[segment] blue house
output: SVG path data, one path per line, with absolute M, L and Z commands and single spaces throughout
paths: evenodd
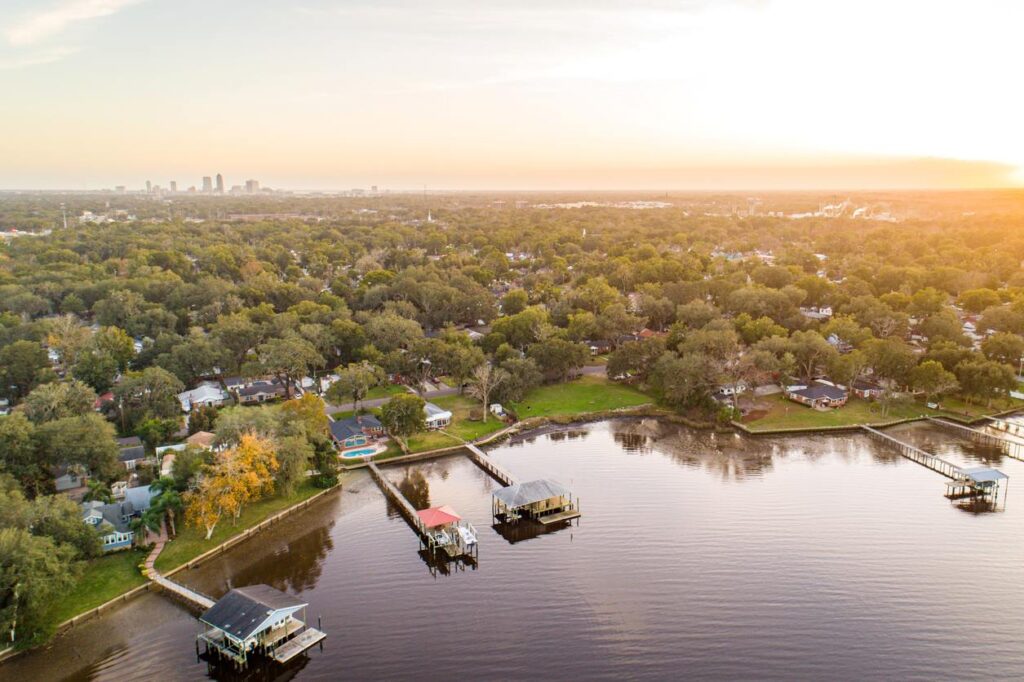
M 384 428 L 380 421 L 373 415 L 360 415 L 330 422 L 330 430 L 332 438 L 339 448 L 343 450 L 357 447 L 364 446 L 384 435 Z
M 150 507 L 153 494 L 148 485 L 126 489 L 124 501 L 107 504 L 99 501 L 82 502 L 82 513 L 83 521 L 96 529 L 101 537 L 104 552 L 129 548 L 132 544 L 134 534 L 130 525 L 132 519 L 140 515 Z

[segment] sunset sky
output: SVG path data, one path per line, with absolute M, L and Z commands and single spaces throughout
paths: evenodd
M 501 3 L 482 0 L 344 2 L 339 0 L 3 0 L 0 11 L 0 188 L 95 188 L 175 180 L 184 188 L 220 171 L 232 185 L 257 177 L 266 185 L 296 189 L 367 187 L 457 189 L 707 189 L 986 187 L 1024 184 L 1024 91 L 1022 77 L 1024 2 L 1007 1 L 651 0 L 521 0 Z

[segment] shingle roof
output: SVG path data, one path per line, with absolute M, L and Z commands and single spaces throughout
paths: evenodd
M 359 435 L 364 433 L 363 429 L 383 429 L 381 422 L 374 415 L 360 415 L 331 422 L 329 426 L 332 434 L 336 438 L 342 440 L 352 436 Z
M 832 385 L 816 383 L 804 388 L 791 391 L 791 393 L 805 397 L 812 400 L 827 398 L 836 400 L 846 398 L 848 394 L 846 390 Z
M 139 444 L 138 446 L 122 448 L 120 449 L 118 458 L 120 462 L 136 461 L 137 460 L 144 459 L 145 455 L 145 447 Z
M 558 483 L 550 480 L 541 479 L 512 485 L 494 491 L 493 496 L 503 503 L 506 507 L 515 508 L 556 497 L 570 497 L 570 491 Z
M 307 604 L 294 597 L 266 585 L 253 585 L 231 590 L 199 617 L 201 621 L 213 627 L 224 631 L 241 640 L 250 638 L 274 611 L 300 608 Z

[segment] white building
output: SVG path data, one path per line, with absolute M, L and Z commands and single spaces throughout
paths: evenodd
M 428 429 L 438 429 L 443 428 L 451 424 L 453 413 L 429 402 L 426 402 L 424 406 L 426 425 Z
M 197 387 L 191 390 L 180 393 L 176 396 L 184 412 L 190 412 L 193 407 L 208 405 L 219 406 L 224 405 L 229 399 L 229 395 L 215 382 L 203 382 Z

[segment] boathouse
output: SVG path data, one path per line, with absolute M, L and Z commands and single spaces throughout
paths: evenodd
M 308 627 L 305 622 L 306 603 L 294 597 L 266 585 L 254 585 L 231 590 L 200 616 L 200 622 L 209 627 L 197 637 L 206 645 L 207 653 L 217 660 L 230 662 L 240 669 L 246 667 L 253 658 L 260 657 L 281 663 L 285 663 L 325 638 L 325 634 L 316 628 Z
M 540 479 L 507 486 L 494 491 L 492 498 L 492 515 L 497 519 L 504 522 L 516 522 L 522 518 L 538 521 L 545 525 L 580 517 L 578 500 L 573 501 L 570 491 L 560 484 L 550 480 Z
M 473 554 L 478 545 L 476 529 L 470 523 L 465 521 L 448 505 L 417 510 L 416 514 L 422 526 L 422 535 L 428 549 L 445 551 L 451 557 Z
M 990 497 L 998 497 L 999 490 L 1003 481 L 1009 479 L 1007 475 L 995 469 L 984 467 L 977 467 L 965 469 L 959 469 L 958 474 L 953 480 L 947 483 L 947 496 L 954 498 L 979 496 Z

